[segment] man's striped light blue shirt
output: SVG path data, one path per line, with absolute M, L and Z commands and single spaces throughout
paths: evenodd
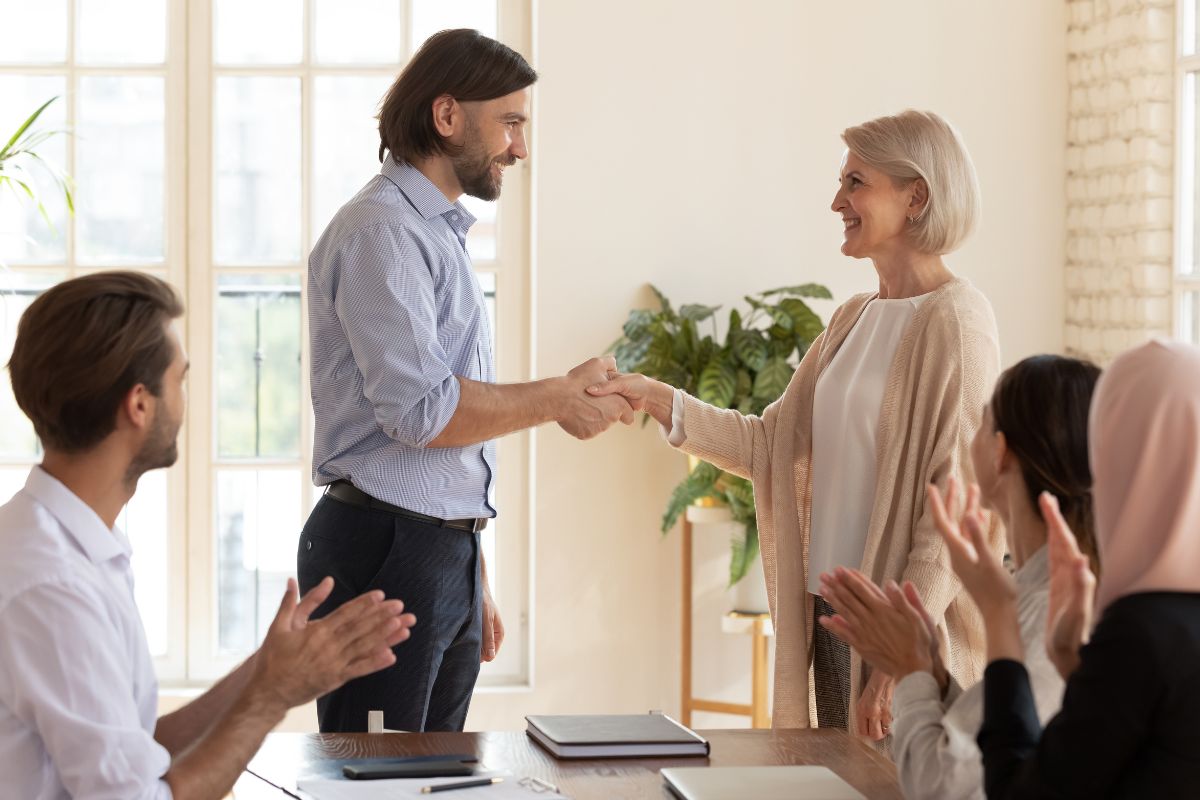
M 449 519 L 496 516 L 488 497 L 494 478 L 495 442 L 458 448 L 427 448 L 454 415 L 461 391 L 455 375 L 478 381 L 495 382 L 486 307 L 466 249 L 466 235 L 475 218 L 459 203 L 452 203 L 419 170 L 407 164 L 397 165 L 389 156 L 378 175 L 336 213 L 309 257 L 308 300 L 311 353 L 311 391 L 315 420 L 313 480 L 319 486 L 344 478 L 377 499 L 424 514 Z

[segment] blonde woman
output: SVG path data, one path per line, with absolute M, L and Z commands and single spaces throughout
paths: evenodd
M 714 407 L 642 375 L 624 375 L 589 389 L 595 396 L 617 393 L 656 418 L 673 446 L 753 481 L 768 594 L 777 637 L 773 723 L 779 727 L 840 727 L 878 741 L 890 734 L 893 678 L 870 667 L 814 620 L 834 612 L 819 594 L 819 575 L 840 566 L 856 568 L 876 582 L 911 580 L 936 623 L 948 670 L 961 685 L 972 685 L 980 676 L 983 654 L 982 623 L 952 570 L 924 498 L 926 484 L 971 479 L 969 446 L 1000 368 L 996 328 L 990 304 L 967 280 L 954 276 L 943 259 L 972 232 L 981 204 L 973 165 L 957 131 L 937 114 L 910 110 L 849 128 L 841 134 L 846 146 L 832 207 L 844 223 L 843 255 L 873 263 L 879 290 L 853 297 L 835 311 L 828 326 L 803 359 L 784 395 L 758 418 Z M 991 532 L 997 554 L 1002 548 L 1001 535 Z M 810 707 L 810 674 L 816 706 Z

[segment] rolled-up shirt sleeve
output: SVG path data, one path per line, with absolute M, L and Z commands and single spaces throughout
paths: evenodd
M 363 380 L 363 394 L 372 405 L 378 425 L 387 436 L 410 447 L 425 447 L 441 433 L 457 410 L 461 387 L 448 365 L 448 356 L 439 342 L 434 278 L 420 244 L 399 226 L 383 225 L 361 231 L 345 241 L 336 256 L 334 306 Z
M 113 620 L 108 618 L 101 598 L 89 597 L 94 591 L 80 582 L 46 582 L 24 590 L 0 609 L 0 699 L 13 715 L 36 732 L 65 790 L 75 800 L 126 798 L 133 800 L 169 800 L 173 794 L 163 777 L 170 766 L 170 755 L 142 725 L 129 672 L 125 641 L 113 638 Z

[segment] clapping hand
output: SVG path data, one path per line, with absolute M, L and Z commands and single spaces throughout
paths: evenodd
M 927 487 L 927 498 L 937 527 L 948 548 L 953 569 L 982 613 L 988 638 L 988 662 L 1001 658 L 1022 661 L 1024 656 L 1016 611 L 1016 583 L 1001 562 L 990 551 L 985 532 L 987 521 L 980 504 L 979 486 L 973 484 L 969 487 L 966 508 L 959 515 L 958 484 L 957 479 L 949 478 L 944 501 L 934 484 Z
M 926 611 L 914 586 L 907 581 L 902 589 L 893 581 L 887 582 L 882 590 L 857 570 L 838 568 L 831 574 L 821 573 L 821 594 L 838 612 L 833 616 L 818 619 L 821 624 L 856 650 L 874 669 L 856 708 L 856 727 L 859 734 L 878 740 L 889 734 L 891 721 L 890 698 L 895 681 L 911 673 L 920 671 L 931 672 L 944 689 L 949 679 L 939 653 L 936 626 Z
M 1045 491 L 1039 499 L 1039 505 L 1047 528 L 1050 583 L 1046 632 L 1046 647 L 1048 656 L 1063 679 L 1068 679 L 1078 666 L 1080 648 L 1087 640 L 1092 616 L 1096 579 L 1091 571 L 1087 556 L 1080 551 L 1076 540 L 1061 514 L 1057 499 Z

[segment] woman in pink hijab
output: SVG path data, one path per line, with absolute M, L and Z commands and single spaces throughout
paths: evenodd
M 979 736 L 988 798 L 1081 797 L 1195 797 L 1200 795 L 1200 348 L 1157 340 L 1120 355 L 1099 381 L 1089 420 L 1097 545 L 1104 571 L 1099 588 L 1051 496 L 1043 494 L 1040 505 L 1049 527 L 1050 592 L 1046 639 L 1048 653 L 1067 683 L 1061 710 L 1042 731 L 1034 706 L 1017 619 L 1014 581 L 988 551 L 979 507 L 969 507 L 956 526 L 935 490 L 929 493 L 951 553 L 953 566 L 984 616 L 987 638 L 984 720 Z M 1089 636 L 1094 595 L 1099 621 Z

